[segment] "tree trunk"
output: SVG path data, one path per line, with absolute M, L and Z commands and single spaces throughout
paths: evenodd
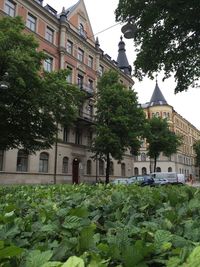
M 157 158 L 158 157 L 154 156 L 154 172 L 156 172 L 156 168 Z
M 110 167 L 110 160 L 109 153 L 107 153 L 106 158 L 107 156 L 106 163 L 107 161 L 106 170 L 106 180 L 105 181 L 107 185 L 109 183 L 109 179 Z

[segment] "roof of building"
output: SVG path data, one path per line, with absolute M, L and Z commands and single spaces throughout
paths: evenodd
M 129 64 L 128 60 L 127 59 L 126 53 L 125 44 L 123 40 L 123 38 L 121 35 L 120 40 L 120 41 L 118 45 L 119 49 L 118 50 L 118 55 L 117 59 L 118 67 L 122 70 L 127 74 L 131 75 L 132 68 L 131 67 Z
M 158 85 L 157 81 L 156 79 L 156 83 L 155 88 L 150 101 L 148 104 L 150 105 L 148 106 L 164 105 L 168 105 L 168 104 L 163 95 Z

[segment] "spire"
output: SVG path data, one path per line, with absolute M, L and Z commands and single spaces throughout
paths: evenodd
M 158 85 L 157 78 L 156 76 L 156 83 L 155 88 L 150 101 L 149 104 L 149 106 L 162 105 L 168 105 L 167 102 L 164 97 Z
M 123 40 L 123 38 L 121 35 L 120 40 L 120 41 L 118 45 L 119 49 L 118 50 L 118 55 L 117 59 L 118 67 L 126 73 L 126 74 L 131 75 L 132 68 L 131 67 L 129 64 L 129 63 L 127 59 L 126 53 L 125 44 Z
M 100 47 L 99 40 L 97 36 L 95 42 L 95 46 L 98 50 Z

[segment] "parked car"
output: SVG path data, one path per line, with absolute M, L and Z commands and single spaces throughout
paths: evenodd
M 155 184 L 162 184 L 160 185 L 169 184 L 184 184 L 185 182 L 185 180 L 183 176 L 181 176 L 175 172 L 153 172 L 155 173 L 151 173 L 150 175 L 154 180 Z
M 129 178 L 129 183 L 132 184 L 134 183 L 139 185 L 142 186 L 146 186 L 148 185 L 153 186 L 154 182 L 153 178 L 152 178 L 148 175 L 140 175 L 142 176 L 137 176 L 129 177 L 128 180 Z
M 129 183 L 129 182 L 128 178 L 116 178 L 115 180 L 111 181 L 111 184 L 115 184 L 115 185 L 119 184 L 123 184 L 128 185 Z

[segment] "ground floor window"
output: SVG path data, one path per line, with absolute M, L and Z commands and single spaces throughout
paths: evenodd
M 138 168 L 136 166 L 134 169 L 134 174 L 136 177 L 139 173 Z
M 125 163 L 122 163 L 121 166 L 121 176 L 124 177 L 126 176 L 126 171 L 125 166 L 126 168 Z
M 28 168 L 28 153 L 24 150 L 19 150 L 17 156 L 17 171 L 26 172 L 27 172 Z
M 40 154 L 39 165 L 39 172 L 48 172 L 48 165 L 49 157 L 48 153 L 43 152 Z
M 92 171 L 92 164 L 91 160 L 88 160 L 87 163 L 87 171 L 86 169 L 87 173 L 87 174 L 91 175 Z
M 69 160 L 68 157 L 64 157 L 63 159 L 62 172 L 63 173 L 68 173 L 68 164 Z

